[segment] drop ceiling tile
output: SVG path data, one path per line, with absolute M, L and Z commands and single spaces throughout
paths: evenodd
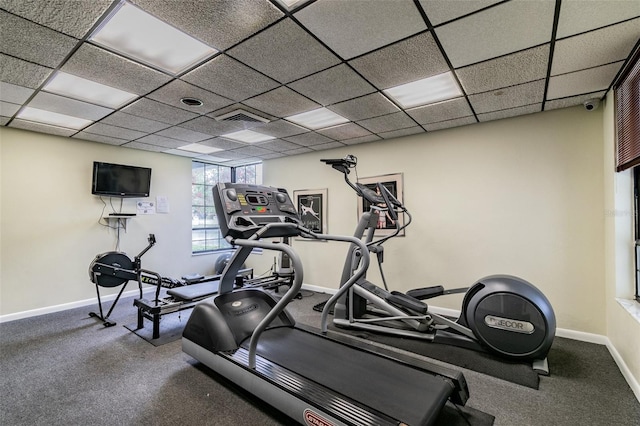
M 267 160 L 277 158 L 281 158 L 286 156 L 285 154 L 278 152 L 274 152 L 269 154 L 263 155 L 261 157 L 262 159 Z
M 383 115 L 395 112 L 399 110 L 396 106 L 385 97 L 378 93 L 368 95 L 336 104 L 327 108 L 350 120 L 355 121 Z
M 160 146 L 152 145 L 151 145 L 139 142 L 140 141 L 136 141 L 132 142 L 128 142 L 121 146 L 128 148 L 137 149 L 141 150 L 155 152 L 163 152 L 167 150 L 168 149 Z
M 32 89 L 21 86 L 16 85 L 9 83 L 0 81 L 0 100 L 2 101 L 20 104 L 24 103 L 34 92 Z
M 159 122 L 154 120 L 151 120 L 118 111 L 100 121 L 103 122 L 101 123 L 122 127 L 129 129 L 147 133 L 153 133 L 170 127 L 168 124 Z
M 412 109 L 406 111 L 409 115 L 421 125 L 473 115 L 473 113 L 466 99 L 464 97 Z
M 478 114 L 518 107 L 542 102 L 544 94 L 545 81 L 543 80 L 527 83 L 480 94 L 470 95 L 469 100 L 474 110 Z
M 593 67 L 626 59 L 640 37 L 640 17 L 620 24 L 557 41 L 555 45 L 551 75 L 556 75 Z
M 619 22 L 628 19 L 640 16 L 640 2 L 633 0 L 609 0 L 603 1 L 563 0 L 560 11 L 557 33 L 557 37 L 561 38 Z
M 113 145 L 122 145 L 128 142 L 128 140 L 107 136 L 96 134 L 90 133 L 83 131 L 78 133 L 71 137 L 78 139 L 108 144 Z
M 269 150 L 279 152 L 283 152 L 301 147 L 299 145 L 283 140 L 278 139 L 262 143 L 258 145 Z
M 287 141 L 289 141 L 301 146 L 308 147 L 308 146 L 321 144 L 333 142 L 333 140 L 325 136 L 315 132 L 309 132 L 304 134 L 283 138 Z
M 214 155 L 202 155 L 197 157 L 198 162 L 199 161 L 207 161 L 217 163 L 223 163 L 230 160 L 225 158 L 217 157 Z
M 158 135 L 174 139 L 181 141 L 190 143 L 194 143 L 209 139 L 213 136 L 191 130 L 190 130 L 180 126 L 174 126 L 156 133 Z
M 319 108 L 320 105 L 284 86 L 243 101 L 243 103 L 251 107 L 275 116 L 285 117 Z
M 374 92 L 376 89 L 345 64 L 342 64 L 302 79 L 289 84 L 291 88 L 324 106 L 339 102 Z
M 3 126 L 7 124 L 11 118 L 9 117 L 5 117 L 0 115 L 0 125 Z
M 378 133 L 378 135 L 384 139 L 392 139 L 415 134 L 424 133 L 424 129 L 419 126 L 412 127 L 391 131 Z
M 378 136 L 373 134 L 371 135 L 344 140 L 341 142 L 348 145 L 352 145 L 371 142 L 377 141 L 382 139 Z
M 83 130 L 84 132 L 94 134 L 111 137 L 119 139 L 123 139 L 129 141 L 142 137 L 146 135 L 146 133 L 121 127 L 111 125 L 103 123 L 96 123 L 90 126 L 89 126 Z
M 352 1 L 318 1 L 295 13 L 295 17 L 329 47 L 344 59 L 349 59 L 399 40 L 426 29 L 426 25 L 412 0 L 376 0 L 374 8 L 370 1 L 358 0 Z
M 313 152 L 313 150 L 309 148 L 305 147 L 301 147 L 290 151 L 287 151 L 284 153 L 290 156 L 293 155 L 297 155 Z
M 340 125 L 320 130 L 317 132 L 319 133 L 336 140 L 352 139 L 353 138 L 366 136 L 371 134 L 371 133 L 357 124 L 353 123 L 348 123 Z
M 261 146 L 249 145 L 251 146 L 246 146 L 235 149 L 232 151 L 248 156 L 258 156 L 267 155 L 272 153 L 272 151 L 265 148 Z
M 81 7 L 77 1 L 36 1 L 14 0 L 2 0 L 2 8 L 14 14 L 79 39 L 85 36 L 92 27 L 113 2 L 112 0 L 95 0 L 82 2 Z
M 169 149 L 175 149 L 188 144 L 183 141 L 178 140 L 165 137 L 154 134 L 145 136 L 136 141 L 139 142 L 160 147 L 164 150 Z
M 615 76 L 623 64 L 623 61 L 611 64 L 552 77 L 549 80 L 547 95 L 547 99 L 554 99 L 594 92 L 607 89 Z
M 349 62 L 355 69 L 377 88 L 384 89 L 429 77 L 449 71 L 449 67 L 446 62 L 433 38 L 432 34 L 427 32 L 395 44 L 353 60 Z
M 396 112 L 398 113 L 389 114 L 384 116 L 358 121 L 358 124 L 374 133 L 388 132 L 411 127 L 415 126 L 416 124 L 412 119 L 403 112 Z
M 3 101 L 0 101 L 0 116 L 8 117 L 12 117 L 13 115 L 17 113 L 21 106 L 20 104 L 16 104 Z
M 64 72 L 96 82 L 127 91 L 134 94 L 143 95 L 157 88 L 171 80 L 169 76 L 95 46 L 84 43 L 69 59 L 61 69 Z
M 606 91 L 600 91 L 598 92 L 590 93 L 582 95 L 552 100 L 545 102 L 544 109 L 545 111 L 575 106 L 578 105 L 583 105 L 584 102 L 591 99 L 601 99 L 606 93 Z
M 243 154 L 234 150 L 228 150 L 226 151 L 216 152 L 215 155 L 223 158 L 232 159 L 244 159 L 248 157 L 248 155 Z
M 492 112 L 483 114 L 478 114 L 478 120 L 481 122 L 485 122 L 495 120 L 502 119 L 540 112 L 543 104 L 533 104 L 505 110 Z
M 308 129 L 299 126 L 288 122 L 284 120 L 277 120 L 266 124 L 259 127 L 259 132 L 262 133 L 279 138 L 296 135 L 308 132 Z
M 455 71 L 464 89 L 467 94 L 474 94 L 545 78 L 547 74 L 550 44 L 546 44 L 541 46 L 501 57 L 458 69 Z
M 502 1 L 503 0 L 485 0 L 463 1 L 439 0 L 419 0 L 432 25 L 436 26 L 444 22 L 446 22 L 474 12 Z
M 315 151 L 320 151 L 337 148 L 343 147 L 346 146 L 342 143 L 338 142 L 333 141 L 335 142 L 325 143 L 327 144 L 314 145 L 310 146 L 311 149 Z
M 0 52 L 38 64 L 53 68 L 57 67 L 75 46 L 78 40 L 6 12 L 0 9 L 0 45 Z
M 53 70 L 49 68 L 8 56 L 0 53 L 0 81 L 34 89 L 40 87 Z
M 162 122 L 175 125 L 199 116 L 198 114 L 190 112 L 149 99 L 145 98 L 141 98 L 121 110 L 124 112 L 137 116 Z
M 206 114 L 233 103 L 231 100 L 200 88 L 181 80 L 174 80 L 146 96 L 149 98 L 197 114 Z M 196 98 L 203 102 L 203 106 L 188 106 L 180 101 L 184 98 Z
M 551 36 L 555 7 L 555 1 L 551 0 L 512 0 L 456 21 L 451 22 L 435 29 L 437 35 L 452 64 L 456 68 L 524 49 L 548 42 Z
M 179 156 L 193 158 L 206 157 L 199 153 L 186 151 L 185 150 L 175 149 L 171 149 L 163 152 L 173 155 L 177 155 Z
M 235 101 L 241 101 L 279 86 L 277 82 L 257 72 L 237 61 L 225 55 L 219 55 L 201 66 L 181 77 L 181 79 L 200 87 L 206 89 Z
M 307 75 L 330 67 L 341 62 L 338 58 L 293 21 L 287 18 L 252 37 L 228 51 L 227 54 L 274 79 L 280 82 L 285 83 L 301 78 Z
M 235 142 L 228 139 L 220 138 L 215 138 L 213 139 L 209 139 L 201 142 L 202 145 L 208 146 L 225 150 L 229 150 L 239 148 L 247 145 L 241 143 Z
M 198 118 L 182 123 L 180 127 L 213 136 L 217 136 L 235 131 L 242 130 L 244 129 L 243 122 L 232 122 L 218 121 L 212 118 L 204 116 L 197 117 Z
M 476 117 L 472 116 L 464 117 L 451 120 L 443 121 L 435 123 L 428 124 L 424 124 L 423 127 L 428 131 L 435 131 L 450 128 L 473 124 L 477 123 Z
M 281 18 L 284 14 L 267 0 L 219 0 L 213 1 L 191 0 L 169 1 L 147 0 L 132 0 L 132 2 L 147 11 L 186 33 L 219 50 L 223 50 L 228 48 Z
M 22 129 L 40 133 L 44 133 L 53 135 L 69 137 L 78 131 L 74 129 L 70 129 L 48 125 L 24 120 L 20 119 L 13 119 L 9 125 L 9 127 Z
M 115 110 L 108 108 L 69 98 L 46 92 L 40 92 L 29 102 L 28 106 L 35 108 L 67 115 L 80 118 L 96 121 L 101 119 Z

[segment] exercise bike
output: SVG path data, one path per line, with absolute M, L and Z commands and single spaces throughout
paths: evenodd
M 353 328 L 414 338 L 491 353 L 507 359 L 532 362 L 533 368 L 540 374 L 548 374 L 547 355 L 555 336 L 555 314 L 549 301 L 534 285 L 518 277 L 507 275 L 492 275 L 476 281 L 471 287 L 446 290 L 440 285 L 411 290 L 405 293 L 388 290 L 382 269 L 383 243 L 396 236 L 411 223 L 411 215 L 403 204 L 381 183 L 376 184 L 377 191 L 349 179 L 350 170 L 357 165 L 357 157 L 349 155 L 342 159 L 326 159 L 320 160 L 344 174 L 345 181 L 356 193 L 370 204 L 369 211 L 362 214 L 353 237 L 363 239 L 369 251 L 376 254 L 385 289 L 375 285 L 363 277 L 352 287 L 335 300 L 335 307 L 327 301 L 322 312 L 322 328 L 326 331 L 327 315 L 334 308 L 334 326 L 345 328 Z M 455 293 L 464 293 L 460 317 L 453 319 L 433 312 L 424 300 Z M 346 282 L 358 265 L 362 254 L 357 246 L 352 245 L 348 252 L 340 282 Z M 379 216 L 389 213 L 396 231 L 375 241 L 374 234 Z M 408 219 L 404 225 L 400 225 L 399 214 L 406 215 Z

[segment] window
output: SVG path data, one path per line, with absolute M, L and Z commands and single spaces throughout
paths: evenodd
M 252 164 L 254 165 L 241 166 L 234 168 L 235 173 L 235 177 L 234 182 L 242 183 L 255 184 L 262 184 L 262 164 Z
M 257 164 L 235 167 L 235 168 L 196 161 L 192 161 L 192 253 L 202 253 L 228 249 L 232 247 L 221 235 L 214 205 L 212 191 L 215 185 L 220 182 L 235 182 L 257 184 L 262 183 L 262 164 Z
M 635 265 L 636 269 L 635 286 L 635 299 L 640 303 L 640 221 L 639 217 L 640 201 L 639 195 L 640 191 L 640 69 L 640 47 L 636 47 L 636 51 L 630 56 L 630 60 L 626 63 L 614 86 L 617 153 L 616 171 L 622 171 L 633 167 L 635 243 Z

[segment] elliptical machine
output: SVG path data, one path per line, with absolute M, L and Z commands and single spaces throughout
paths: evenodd
M 385 288 L 378 287 L 363 277 L 336 301 L 333 323 L 338 327 L 359 329 L 421 339 L 431 342 L 453 345 L 474 350 L 488 352 L 511 360 L 532 361 L 533 369 L 542 374 L 549 374 L 547 355 L 555 336 L 555 314 L 549 301 L 534 285 L 518 277 L 506 275 L 492 275 L 476 281 L 471 287 L 446 290 L 440 285 L 411 290 L 406 293 L 388 290 L 381 265 L 382 261 L 383 243 L 396 236 L 411 223 L 411 216 L 405 206 L 381 183 L 377 183 L 377 192 L 357 182 L 351 182 L 348 176 L 351 168 L 356 168 L 357 160 L 355 156 L 349 155 L 342 159 L 321 159 L 327 164 L 344 174 L 345 181 L 358 195 L 370 203 L 370 209 L 361 216 L 353 237 L 363 239 L 369 251 L 376 254 Z M 424 300 L 455 293 L 464 293 L 460 316 L 455 320 L 433 312 Z M 340 282 L 346 282 L 360 262 L 361 253 L 357 246 L 352 245 L 348 252 Z M 391 217 L 396 230 L 390 235 L 374 240 L 374 232 L 379 215 L 388 213 Z M 327 303 L 322 312 L 323 330 L 329 312 L 333 306 Z M 408 219 L 404 225 L 400 225 L 399 214 L 407 215 Z

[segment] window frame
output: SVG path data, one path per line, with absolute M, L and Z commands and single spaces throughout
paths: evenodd
M 227 166 L 223 164 L 211 163 L 197 159 L 192 159 L 192 171 L 191 186 L 192 190 L 191 201 L 192 216 L 191 237 L 191 249 L 192 255 L 198 255 L 216 253 L 235 249 L 221 235 L 213 201 L 212 188 L 220 182 L 257 183 L 262 183 L 262 163 L 254 163 L 238 166 Z M 202 165 L 202 179 L 196 179 L 196 165 Z M 249 178 L 249 182 L 247 182 L 247 174 Z

